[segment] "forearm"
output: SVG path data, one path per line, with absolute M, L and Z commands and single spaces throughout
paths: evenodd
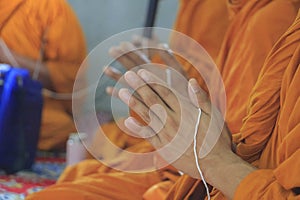
M 11 51 L 11 53 L 14 58 L 18 64 L 20 66 L 16 66 L 19 67 L 24 68 L 28 70 L 32 76 L 36 68 L 37 67 L 39 67 L 39 72 L 37 79 L 38 80 L 42 83 L 43 87 L 50 89 L 52 89 L 53 88 L 51 80 L 49 74 L 48 70 L 44 63 L 41 63 L 40 66 L 38 66 L 37 65 L 37 61 L 34 60 L 29 58 L 24 57 L 16 53 Z M 9 59 L 5 56 L 1 56 L 1 62 L 11 64 Z
M 215 159 L 212 158 L 208 161 L 209 165 L 205 164 L 203 168 L 204 174 L 208 182 L 213 186 L 218 189 L 229 199 L 233 199 L 236 190 L 241 181 L 248 175 L 256 170 L 256 168 L 252 166 L 248 163 L 243 160 L 231 151 L 227 153 L 222 155 L 218 155 Z

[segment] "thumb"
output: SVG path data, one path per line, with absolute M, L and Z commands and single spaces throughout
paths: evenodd
M 188 89 L 189 97 L 191 101 L 196 107 L 201 109 L 204 112 L 208 114 L 210 113 L 211 109 L 211 103 L 206 93 L 199 85 L 196 80 L 196 79 L 193 78 L 189 80 Z

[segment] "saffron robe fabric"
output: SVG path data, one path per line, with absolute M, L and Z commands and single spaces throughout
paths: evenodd
M 178 172 L 170 166 L 158 172 L 147 173 L 138 177 L 134 174 L 122 173 L 105 166 L 98 161 L 93 159 L 89 159 L 78 164 L 67 168 L 61 176 L 56 185 L 45 190 L 27 197 L 27 199 L 45 199 L 54 197 L 70 197 L 67 195 L 73 195 L 74 199 L 131 199 L 142 198 L 143 194 L 147 191 L 150 186 L 155 186 L 155 183 L 167 183 L 169 188 L 179 176 Z M 191 36 L 198 41 L 200 41 L 202 46 L 215 58 L 221 46 L 221 41 L 225 34 L 226 28 L 229 22 L 225 0 L 221 2 L 218 0 L 181 0 L 177 17 L 174 27 L 176 30 Z M 153 147 L 145 140 L 135 138 L 123 133 L 115 123 L 109 123 L 102 126 L 103 131 L 112 143 L 121 148 L 134 152 L 148 152 L 153 150 Z M 111 157 L 117 152 L 105 152 L 105 146 L 98 145 L 98 149 Z M 184 64 L 188 74 L 190 65 Z M 114 184 L 115 188 L 112 188 L 111 179 L 115 179 Z M 97 193 L 95 187 L 103 188 Z M 206 34 L 207 28 L 210 28 L 210 34 Z M 169 183 L 161 181 L 166 180 L 174 180 Z M 214 27 L 210 27 L 212 20 L 215 25 Z M 147 199 L 148 193 L 143 197 Z M 119 191 L 121 187 L 125 189 Z M 198 22 L 203 25 L 197 25 Z M 118 178 L 121 181 L 117 182 Z M 165 196 L 166 192 L 162 194 Z M 117 197 L 115 193 L 119 194 Z M 201 36 L 203 33 L 204 37 Z
M 300 61 L 300 11 L 295 21 L 279 40 L 273 48 L 266 60 L 257 82 L 251 93 L 247 111 L 247 115 L 240 131 L 235 137 L 237 144 L 237 154 L 258 168 L 259 169 L 250 174 L 240 183 L 235 194 L 235 199 L 298 199 L 300 182 L 298 178 L 300 165 L 299 160 L 300 153 L 299 132 L 299 111 L 298 113 L 300 91 L 298 86 L 300 79 L 299 65 Z M 167 199 L 200 199 L 198 197 L 204 194 L 203 186 L 200 180 L 194 181 L 190 178 L 184 177 L 176 183 L 170 192 Z M 226 199 L 218 190 L 214 189 L 211 193 L 213 199 Z
M 261 41 L 266 40 L 266 44 L 272 43 L 272 45 L 266 45 L 263 49 L 262 47 L 260 52 L 258 49 L 256 56 L 256 51 L 251 48 L 250 49 L 252 42 L 249 45 L 248 51 L 245 51 L 243 57 L 243 62 L 237 62 L 240 64 L 234 66 L 234 67 L 227 65 L 230 69 L 232 67 L 232 72 L 239 67 L 241 67 L 246 71 L 254 75 L 249 77 L 249 84 L 252 84 L 251 87 L 252 88 L 255 82 L 253 79 L 258 76 L 259 71 L 263 64 L 265 57 L 261 56 L 262 54 L 266 56 L 270 50 L 272 46 L 280 36 L 288 27 L 292 22 L 296 14 L 296 12 L 291 2 L 287 2 L 287 4 L 283 3 L 274 7 L 278 9 L 282 7 L 282 5 L 287 5 L 283 7 L 283 11 L 288 15 L 279 15 L 282 17 L 281 20 L 277 20 L 281 23 L 275 24 L 274 30 L 266 26 L 262 26 L 263 30 L 259 30 L 263 33 Z M 60 180 L 57 185 L 45 190 L 45 191 L 36 194 L 36 198 L 40 195 L 40 197 L 47 198 L 48 195 L 57 191 L 60 190 L 60 192 L 66 194 L 70 192 L 70 187 L 81 187 L 82 184 L 93 184 L 92 180 L 89 181 L 89 183 L 82 181 L 88 177 L 81 177 L 88 171 L 90 175 L 87 175 L 90 177 L 97 176 L 98 180 L 94 179 L 95 183 L 107 175 L 100 173 L 106 173 L 107 169 L 103 170 L 103 167 L 100 163 L 93 172 L 89 170 L 91 165 L 94 165 L 89 163 L 94 163 L 98 161 L 86 161 L 76 166 L 68 168 L 62 176 Z M 239 35 L 243 42 L 252 41 L 256 38 L 252 38 L 257 36 L 251 32 L 252 34 L 244 34 L 245 32 L 257 30 L 258 29 L 247 29 L 247 23 L 251 22 L 252 26 L 257 25 L 260 20 L 265 18 L 267 14 L 271 15 L 268 8 L 267 11 L 264 15 L 255 16 L 247 18 L 248 14 L 245 10 L 243 14 L 237 15 L 239 13 L 237 9 L 235 14 L 231 12 L 232 7 L 237 8 L 230 4 L 229 7 L 230 15 L 230 19 L 223 23 L 226 24 L 229 20 L 233 21 L 228 30 L 227 31 L 225 38 L 229 38 L 224 41 L 222 45 L 219 43 L 219 47 L 221 47 L 221 51 L 226 50 L 228 53 L 230 50 L 232 58 L 236 49 L 234 49 L 238 44 L 238 40 L 232 46 L 231 41 L 234 36 L 233 34 L 232 36 L 228 33 Z M 117 131 L 113 124 L 111 124 L 101 128 L 108 130 L 108 133 L 112 133 L 107 137 L 116 138 L 115 143 L 121 146 L 127 147 L 128 144 L 134 145 L 136 147 L 142 144 L 143 150 L 145 150 L 145 146 L 149 146 L 148 151 L 153 151 L 152 147 L 146 142 L 144 141 L 138 144 L 136 143 L 133 144 L 129 141 L 134 141 L 130 139 L 124 141 L 118 138 L 124 138 L 118 135 L 122 132 Z M 171 174 L 169 169 L 158 173 L 152 173 L 153 180 L 157 180 L 159 185 L 162 184 L 166 184 L 165 180 L 171 180 L 165 188 L 169 188 L 178 177 L 179 179 L 179 175 L 176 176 L 176 171 L 172 171 Z M 253 0 L 250 2 L 247 11 L 254 15 L 252 8 L 253 6 L 255 11 L 260 10 L 256 7 L 262 8 L 260 3 L 258 7 Z M 155 192 L 155 195 L 147 193 L 143 195 L 145 199 L 158 198 L 164 198 L 165 194 L 164 192 L 157 197 Z M 255 65 L 243 66 L 247 63 L 246 61 L 247 55 L 252 55 Z M 100 198 L 103 196 L 111 196 L 113 192 L 106 191 L 108 192 L 102 194 L 98 193 L 89 198 Z M 187 69 L 189 75 L 198 77 L 198 74 L 193 74 L 192 66 L 185 65 L 185 69 Z M 240 101 L 235 103 L 236 107 L 243 107 L 246 111 L 246 106 L 244 106 L 247 102 Z M 219 61 L 222 65 L 218 66 L 221 72 L 225 69 L 221 66 L 225 65 L 223 62 L 221 53 Z M 122 197 L 126 198 L 130 198 L 132 194 L 128 192 L 127 196 L 122 193 Z M 120 181 L 120 187 L 127 187 L 127 184 L 125 182 L 121 183 Z M 268 18 L 271 22 L 275 18 L 275 16 L 268 16 Z M 214 52 L 218 52 L 218 45 L 211 47 L 216 50 Z M 240 122 L 244 116 L 238 115 L 239 119 L 236 121 Z M 160 186 L 156 185 L 147 185 L 147 187 L 153 186 L 150 190 L 154 188 Z M 106 188 L 108 183 L 102 183 L 101 187 Z M 243 17 L 242 23 L 240 22 L 242 21 L 235 19 L 239 17 Z M 250 89 L 249 93 L 245 93 L 245 98 L 249 97 Z M 92 190 L 86 190 L 84 191 L 88 192 L 91 196 Z M 240 84 L 241 79 L 237 80 L 236 85 Z M 267 5 L 270 1 L 266 1 L 263 5 Z M 186 35 L 193 34 L 187 31 Z M 269 20 L 263 24 L 265 25 L 269 23 Z M 111 171 L 109 173 L 116 178 Z M 184 175 L 183 178 L 191 179 L 185 176 Z M 123 176 L 128 176 L 125 172 Z M 144 182 L 144 184 L 148 184 L 150 182 Z M 140 191 L 137 187 L 137 190 L 140 194 Z M 196 29 L 191 30 L 197 32 Z M 193 182 L 196 180 L 191 180 L 189 181 Z M 233 57 L 231 61 L 233 64 Z M 246 81 L 248 79 L 242 79 Z M 128 139 L 128 136 L 124 137 Z M 71 181 L 68 184 L 67 181 Z M 246 35 L 245 38 L 242 37 Z M 270 24 L 267 26 L 271 26 Z M 228 56 L 224 56 L 224 58 Z M 69 184 L 69 186 L 65 186 Z M 235 30 L 238 29 L 239 31 Z M 225 86 L 226 88 L 226 81 Z M 167 191 L 168 189 L 164 190 Z M 230 98 L 230 96 L 227 97 Z
M 234 1 L 234 4 L 228 2 L 228 10 L 231 23 L 228 28 L 219 54 L 216 63 L 220 70 L 223 79 L 227 97 L 226 108 L 226 121 L 229 128 L 233 135 L 239 132 L 243 122 L 243 119 L 246 115 L 247 105 L 250 93 L 256 81 L 265 59 L 272 47 L 279 38 L 292 23 L 297 13 L 299 6 L 292 1 L 273 1 L 265 0 L 263 1 Z M 194 193 L 189 193 L 188 190 L 181 190 L 177 188 L 182 186 L 200 188 L 197 184 L 195 185 L 196 180 L 184 175 L 180 179 L 169 193 L 168 199 L 181 199 L 195 197 L 199 197 Z M 274 13 L 287 13 L 284 15 L 277 15 Z

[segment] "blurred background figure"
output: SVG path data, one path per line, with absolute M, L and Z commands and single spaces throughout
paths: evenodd
M 72 9 L 65 0 L 42 0 L 38 1 L 32 0 L 14 0 L 12 1 L 0 0 L 0 36 L 1 40 L 0 57 L 0 62 L 9 64 L 15 67 L 19 67 L 28 69 L 32 76 L 40 81 L 44 88 L 44 103 L 40 136 L 38 146 L 40 150 L 60 149 L 64 147 L 69 134 L 76 131 L 72 116 L 71 103 L 73 84 L 78 70 L 82 62 L 86 55 L 86 47 L 83 33 L 79 23 Z

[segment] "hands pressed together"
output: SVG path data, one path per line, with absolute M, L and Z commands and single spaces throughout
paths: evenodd
M 195 79 L 186 80 L 187 75 L 184 72 L 181 66 L 167 46 L 161 44 L 157 49 L 152 48 L 148 51 L 149 55 L 159 55 L 162 59 L 165 65 L 172 69 L 172 74 L 175 74 L 175 80 L 172 79 L 171 86 L 162 75 L 165 71 L 165 69 L 156 64 L 152 63 L 149 57 L 141 50 L 131 43 L 125 42 L 119 46 L 111 48 L 110 55 L 117 59 L 128 70 L 124 76 L 124 83 L 134 90 L 133 95 L 128 88 L 122 88 L 118 90 L 115 88 L 107 88 L 108 93 L 119 98 L 140 116 L 140 117 L 147 125 L 146 127 L 139 121 L 133 117 L 128 117 L 124 122 L 125 126 L 134 134 L 140 137 L 147 139 L 157 150 L 164 159 L 179 170 L 195 178 L 200 178 L 196 165 L 193 149 L 193 142 L 194 134 L 197 133 L 197 143 L 198 161 L 205 178 L 208 183 L 222 191 L 227 197 L 232 198 L 237 186 L 243 178 L 254 170 L 252 166 L 240 159 L 232 150 L 231 134 L 224 122 L 224 117 L 211 102 L 206 92 L 202 90 Z M 116 80 L 120 79 L 123 74 L 109 67 L 105 70 L 105 74 Z M 201 110 L 201 116 L 199 125 L 197 130 L 195 131 L 199 109 Z M 137 67 L 140 69 L 130 70 Z

